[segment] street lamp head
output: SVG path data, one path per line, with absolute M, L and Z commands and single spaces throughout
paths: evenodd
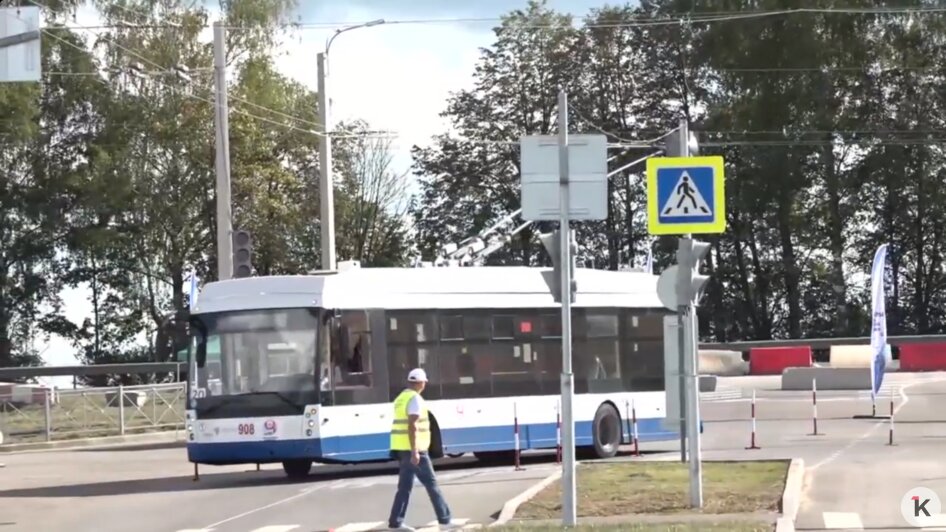
M 365 23 L 365 27 L 370 27 L 380 25 L 385 23 L 385 19 L 377 19 L 372 21 Z

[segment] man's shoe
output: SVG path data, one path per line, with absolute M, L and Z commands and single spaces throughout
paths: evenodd
M 457 523 L 452 523 L 452 522 L 448 524 L 441 524 L 439 525 L 439 529 L 443 531 L 454 530 L 459 530 L 464 526 Z
M 401 525 L 397 527 L 389 527 L 389 530 L 393 530 L 405 532 L 416 532 L 416 529 L 407 525 L 406 525 L 401 524 L 403 525 Z

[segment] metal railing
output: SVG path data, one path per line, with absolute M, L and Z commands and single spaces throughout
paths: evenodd
M 67 390 L 38 390 L 30 394 L 0 394 L 0 430 L 3 434 L 2 444 L 23 443 L 124 435 L 163 430 L 183 429 L 184 425 L 186 397 L 186 383 L 160 384 Z

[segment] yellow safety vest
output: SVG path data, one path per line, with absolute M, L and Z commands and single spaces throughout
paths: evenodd
M 390 442 L 390 449 L 396 451 L 410 451 L 411 447 L 408 432 L 408 420 L 407 406 L 412 398 L 420 395 L 415 390 L 405 389 L 393 402 L 394 412 Z M 430 435 L 428 411 L 422 398 L 420 398 L 421 408 L 419 418 L 416 423 L 415 442 L 418 451 L 428 451 L 430 443 Z

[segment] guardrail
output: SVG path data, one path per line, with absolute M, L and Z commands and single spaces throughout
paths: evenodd
M 122 435 L 184 428 L 186 396 L 186 383 L 161 384 L 68 390 L 49 390 L 31 397 L 0 395 L 0 430 L 3 434 L 3 444 L 8 444 Z

